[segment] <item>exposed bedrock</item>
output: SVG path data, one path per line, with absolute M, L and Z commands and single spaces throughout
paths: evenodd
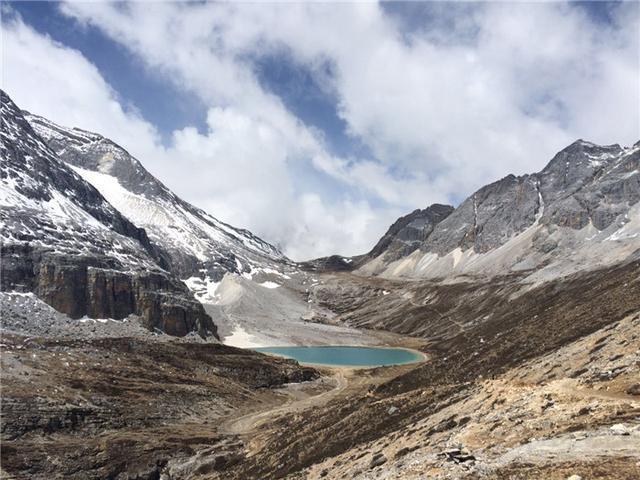
M 74 318 L 82 317 L 123 319 L 131 314 L 140 316 L 144 325 L 150 330 L 158 329 L 170 335 L 182 336 L 194 331 L 204 337 L 217 334 L 216 327 L 199 302 L 194 299 L 185 285 L 177 279 L 160 270 L 130 272 L 118 271 L 117 262 L 111 257 L 58 255 L 40 251 L 27 245 L 7 245 L 2 252 L 2 290 L 15 290 L 30 291 L 57 310 Z

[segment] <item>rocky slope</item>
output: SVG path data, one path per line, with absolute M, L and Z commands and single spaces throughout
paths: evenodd
M 448 217 L 454 210 L 453 206 L 437 204 L 434 204 L 423 210 L 418 209 L 407 215 L 400 218 L 395 222 L 367 255 L 370 258 L 375 258 L 382 255 L 385 261 L 390 262 L 406 256 L 422 246 L 433 231 L 436 225 Z
M 135 226 L 107 201 L 97 190 L 61 161 L 36 133 L 10 98 L 2 91 L 0 100 L 2 117 L 0 150 L 3 160 L 0 172 L 0 203 L 2 207 L 2 290 L 31 291 L 58 310 L 74 318 L 84 317 L 121 319 L 131 314 L 138 315 L 149 329 L 157 328 L 174 335 L 184 335 L 194 330 L 203 335 L 215 335 L 215 325 L 183 283 L 164 269 L 164 253 L 151 243 L 144 230 Z
M 505 279 L 496 285 L 454 284 L 445 285 L 427 281 L 400 282 L 373 278 L 364 287 L 360 276 L 342 283 L 342 295 L 325 296 L 326 305 L 334 304 L 344 322 L 411 333 L 424 337 L 428 362 L 399 370 L 392 379 L 371 383 L 321 407 L 291 416 L 281 416 L 255 433 L 256 442 L 269 446 L 232 468 L 225 478 L 364 478 L 470 478 L 506 479 L 515 478 L 564 480 L 574 473 L 588 478 L 629 479 L 637 478 L 640 444 L 638 358 L 640 295 L 640 259 L 600 270 L 584 271 L 528 289 L 518 282 Z M 377 302 L 376 325 L 371 325 L 372 302 Z M 379 372 L 357 372 L 359 379 Z
M 335 337 L 367 343 L 373 340 L 366 335 L 347 328 L 305 322 L 317 316 L 330 317 L 331 313 L 308 302 L 309 290 L 318 280 L 285 257 L 279 250 L 247 231 L 229 226 L 182 200 L 148 172 L 141 163 L 121 147 L 103 136 L 76 128 L 59 126 L 46 119 L 18 109 L 7 97 L 8 118 L 22 127 L 6 140 L 7 148 L 21 148 L 23 158 L 29 157 L 31 150 L 46 152 L 44 163 L 50 164 L 91 193 L 81 198 L 94 198 L 106 211 L 84 218 L 73 212 L 74 220 L 66 217 L 55 226 L 55 234 L 45 234 L 49 220 L 17 211 L 27 206 L 27 199 L 15 194 L 9 182 L 6 186 L 7 223 L 30 221 L 30 231 L 37 233 L 40 242 L 47 241 L 47 259 L 55 257 L 56 265 L 65 265 L 63 274 L 46 266 L 40 269 L 39 248 L 35 254 L 28 253 L 35 243 L 29 237 L 18 243 L 8 238 L 4 250 L 7 267 L 3 289 L 33 291 L 55 308 L 74 317 L 109 318 L 120 319 L 131 313 L 143 316 L 148 326 L 181 335 L 194 328 L 203 333 L 214 329 L 209 320 L 203 331 L 191 318 L 180 319 L 180 312 L 190 305 L 202 316 L 203 312 L 188 293 L 188 289 L 201 304 L 228 343 L 239 346 L 282 344 L 284 332 L 289 343 L 333 343 Z M 22 161 L 10 170 L 17 175 L 30 175 L 27 161 Z M 34 180 L 40 190 L 47 190 L 49 174 Z M 97 233 L 90 229 L 96 216 L 107 223 Z M 57 198 L 62 202 L 75 202 L 64 197 L 71 190 L 60 187 Z M 31 274 L 34 256 L 38 276 Z M 59 233 L 73 228 L 74 236 Z M 86 199 L 79 209 L 90 209 Z M 10 236 L 13 227 L 4 230 Z M 168 292 L 180 292 L 178 298 Z
M 579 139 L 557 154 L 541 172 L 517 177 L 510 175 L 477 191 L 429 231 L 416 250 L 410 252 L 387 244 L 388 233 L 372 252 L 378 255 L 360 268 L 362 274 L 375 274 L 387 277 L 446 278 L 470 276 L 486 278 L 507 273 L 528 273 L 531 281 L 543 281 L 580 270 L 613 264 L 628 257 L 640 247 L 640 142 L 628 149 L 617 145 L 599 146 Z M 401 219 L 389 232 L 402 225 L 405 220 Z
M 640 473 L 640 425 L 636 419 L 640 409 L 639 359 L 640 337 L 640 315 L 628 316 L 558 348 L 497 375 L 479 376 L 473 381 L 456 385 L 415 383 L 403 394 L 374 393 L 380 417 L 402 425 L 398 427 L 383 421 L 388 432 L 319 462 L 291 478 L 422 479 L 515 479 L 566 480 L 577 474 L 584 479 L 636 479 Z M 406 378 L 395 380 L 395 386 L 413 384 Z M 365 417 L 376 418 L 371 412 Z
M 291 333 L 291 342 L 327 342 L 327 332 L 303 327 L 302 317 L 312 316 L 307 298 L 307 287 L 311 278 L 276 248 L 246 230 L 231 227 L 181 199 L 148 172 L 140 162 L 121 147 L 103 136 L 76 128 L 64 127 L 38 116 L 23 111 L 25 117 L 34 130 L 67 166 L 96 188 L 123 217 L 148 234 L 150 246 L 159 253 L 160 260 L 165 268 L 184 282 L 220 328 L 221 334 L 231 345 L 248 346 L 281 343 L 283 330 Z
M 218 282 L 226 272 L 241 274 L 246 273 L 259 266 L 277 266 L 290 263 L 277 248 L 265 242 L 248 231 L 231 227 L 181 199 L 154 177 L 133 157 L 124 149 L 110 140 L 100 135 L 75 128 L 62 127 L 44 118 L 24 112 L 25 117 L 32 127 L 54 152 L 77 173 L 90 183 L 123 215 L 140 228 L 144 228 L 152 242 L 168 254 L 166 259 L 170 270 L 183 278 L 195 276 L 210 278 L 212 282 Z
M 317 378 L 317 372 L 287 360 L 274 358 L 217 344 L 188 342 L 181 339 L 91 338 L 28 337 L 4 333 L 2 344 L 2 443 L 0 477 L 22 479 L 72 478 L 77 479 L 159 479 L 161 471 L 171 472 L 172 478 L 193 478 L 222 470 L 242 460 L 243 444 L 241 439 L 222 434 L 219 430 L 221 419 L 248 405 L 278 397 L 274 389 L 288 383 L 309 381 Z

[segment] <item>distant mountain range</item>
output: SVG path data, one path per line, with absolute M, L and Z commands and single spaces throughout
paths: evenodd
M 290 275 L 305 270 L 352 270 L 356 275 L 453 281 L 515 274 L 532 282 L 541 282 L 583 270 L 596 269 L 640 256 L 640 141 L 632 147 L 599 146 L 580 139 L 557 154 L 541 172 L 518 177 L 511 175 L 479 189 L 457 207 L 435 204 L 398 219 L 368 254 L 350 258 L 335 256 L 295 265 L 278 249 L 248 231 L 227 225 L 176 196 L 124 149 L 102 135 L 62 126 L 22 110 L 2 91 L 0 195 L 2 226 L 2 290 L 31 291 L 56 309 L 75 318 L 123 318 L 131 314 L 139 315 L 147 327 L 180 336 L 193 331 L 203 336 L 216 335 L 216 326 L 202 304 L 215 304 L 215 290 L 227 273 L 247 282 L 261 277 L 260 295 L 275 285 L 270 279 L 286 280 L 294 293 L 297 315 L 306 308 L 311 277 Z
M 132 313 L 142 316 L 149 327 L 181 336 L 193 330 L 203 335 L 215 333 L 216 327 L 181 279 L 186 279 L 192 290 L 205 296 L 210 285 L 220 281 L 226 272 L 249 275 L 258 267 L 275 269 L 292 263 L 278 249 L 245 230 L 237 229 L 219 221 L 176 196 L 121 147 L 102 136 L 74 128 L 65 128 L 21 110 L 2 92 L 2 127 L 0 131 L 3 160 L 0 189 L 2 207 L 2 289 L 32 291 L 60 311 L 76 318 L 86 315 L 95 318 L 122 318 Z
M 616 263 L 640 252 L 640 141 L 628 149 L 618 145 L 600 146 L 579 139 L 557 154 L 541 172 L 517 177 L 512 175 L 483 187 L 463 201 L 457 208 L 441 205 L 433 205 L 424 210 L 417 210 L 394 223 L 373 250 L 365 256 L 354 258 L 354 264 L 360 274 L 372 274 L 390 277 L 428 278 L 485 277 L 515 273 L 524 274 L 530 279 L 542 281 L 585 269 L 592 269 Z

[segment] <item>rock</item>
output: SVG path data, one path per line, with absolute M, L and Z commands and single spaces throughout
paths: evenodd
M 591 413 L 592 409 L 590 406 L 586 406 L 581 408 L 580 408 L 577 413 L 576 416 L 580 416 L 585 415 Z
M 570 476 L 565 480 L 584 480 L 582 479 L 584 478 L 579 475 L 575 474 Z
M 615 435 L 624 435 L 622 436 L 630 435 L 630 432 L 628 428 L 623 424 L 616 424 L 610 427 L 610 431 Z
M 418 448 L 417 444 L 416 446 L 410 447 L 406 447 L 400 448 L 395 454 L 393 458 L 398 459 L 417 449 Z
M 455 448 L 442 451 L 439 456 L 443 457 L 448 461 L 452 461 L 459 464 L 469 462 L 475 461 L 476 460 L 475 456 L 470 453 L 467 449 L 463 448 Z
M 391 415 L 392 415 L 398 412 L 399 410 L 399 408 L 395 406 L 391 406 L 388 410 L 388 414 Z
M 541 408 L 542 408 L 542 411 L 544 411 L 555 406 L 555 401 L 551 399 L 547 399 L 543 404 Z
M 448 205 L 434 204 L 423 210 L 416 210 L 409 214 L 398 219 L 388 230 L 385 234 L 366 256 L 371 259 L 383 254 L 385 261 L 394 261 L 407 255 L 419 248 L 433 230 L 437 224 L 443 220 L 454 211 L 453 207 Z
M 374 454 L 369 464 L 369 468 L 371 469 L 376 467 L 382 465 L 387 462 L 387 459 L 381 452 Z
M 626 393 L 630 395 L 640 395 L 640 383 L 630 385 L 626 390 Z
M 461 454 L 461 449 L 457 448 L 453 448 L 453 449 L 446 450 L 442 452 L 441 453 L 440 455 L 447 457 L 449 457 L 456 456 Z

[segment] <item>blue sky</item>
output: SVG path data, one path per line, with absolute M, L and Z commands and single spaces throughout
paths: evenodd
M 175 88 L 164 78 L 143 67 L 133 54 L 106 36 L 98 29 L 93 27 L 83 28 L 74 20 L 60 13 L 59 4 L 55 2 L 28 1 L 24 2 L 9 2 L 14 11 L 18 13 L 26 23 L 41 33 L 49 36 L 54 40 L 79 51 L 100 70 L 105 79 L 116 91 L 124 104 L 139 109 L 142 116 L 158 127 L 166 141 L 173 130 L 189 125 L 195 125 L 201 129 L 205 130 L 206 107 L 193 95 Z
M 175 192 L 225 221 L 254 231 L 298 259 L 334 253 L 355 254 L 368 250 L 396 217 L 434 202 L 457 203 L 484 184 L 512 172 L 518 174 L 539 170 L 557 150 L 579 137 L 602 143 L 633 143 L 640 134 L 638 82 L 638 4 L 610 2 L 515 4 L 504 3 L 270 4 L 153 3 L 129 4 L 14 2 L 2 13 L 5 32 L 3 88 L 23 107 L 62 123 L 99 131 L 126 147 Z
M 62 14 L 57 3 L 48 1 L 29 1 L 25 2 L 9 2 L 14 10 L 19 13 L 24 21 L 38 31 L 71 48 L 78 50 L 99 69 L 107 81 L 117 92 L 123 103 L 139 109 L 142 116 L 158 127 L 166 142 L 174 130 L 194 125 L 201 131 L 206 131 L 206 105 L 199 101 L 195 95 L 177 88 L 164 78 L 143 67 L 133 54 L 103 34 L 100 29 L 93 27 L 81 28 L 75 20 Z M 289 109 L 305 122 L 322 130 L 330 141 L 332 148 L 341 155 L 366 152 L 365 146 L 346 135 L 346 124 L 336 113 L 335 98 L 319 84 L 312 72 L 296 62 L 285 50 L 272 55 L 257 56 L 248 60 L 253 64 L 257 76 L 266 89 L 281 97 Z

